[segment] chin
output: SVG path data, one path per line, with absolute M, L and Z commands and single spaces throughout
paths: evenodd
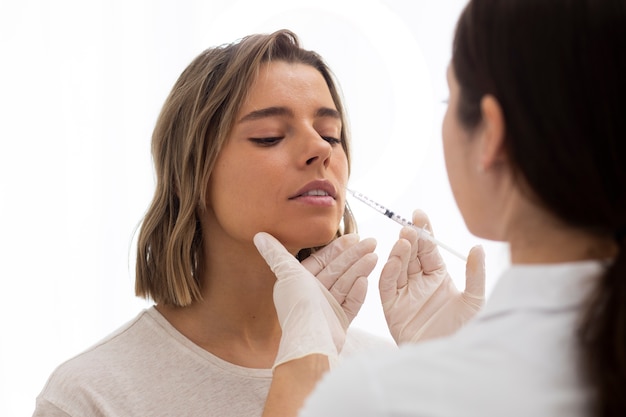
M 491 229 L 478 227 L 471 227 L 466 222 L 466 226 L 468 230 L 473 236 L 483 239 L 493 241 L 505 241 L 505 238 Z
M 297 252 L 302 249 L 324 246 L 331 242 L 335 236 L 339 228 L 318 227 L 320 228 L 307 227 L 299 230 L 297 235 L 293 234 L 293 230 L 289 233 L 281 233 L 276 236 L 283 244 L 286 247 L 291 251 L 295 250 Z
M 314 230 L 311 230 L 309 234 L 310 238 L 309 240 L 313 243 L 306 247 L 313 247 L 322 246 L 328 244 L 336 235 L 339 229 L 337 225 L 333 224 L 332 226 L 328 226 L 324 228 L 321 227 Z
M 300 244 L 301 248 L 300 249 L 308 248 L 312 248 L 324 246 L 330 243 L 334 238 L 336 234 L 336 231 L 332 233 L 314 237 L 311 237 L 304 240 L 302 244 Z

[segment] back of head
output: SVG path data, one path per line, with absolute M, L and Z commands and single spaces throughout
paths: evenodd
M 598 394 L 597 415 L 626 415 L 626 194 L 626 0 L 471 0 L 458 21 L 453 48 L 452 65 L 460 86 L 459 120 L 470 130 L 481 122 L 480 99 L 486 94 L 493 95 L 501 105 L 506 125 L 505 145 L 508 157 L 518 180 L 528 191 L 529 196 L 568 224 L 602 236 L 614 236 L 620 245 L 619 253 L 590 301 L 580 329 L 583 365 Z
M 236 42 L 208 49 L 195 58 L 181 74 L 163 105 L 152 136 L 152 151 L 157 182 L 154 198 L 144 218 L 139 235 L 136 272 L 136 294 L 159 303 L 185 306 L 201 298 L 200 285 L 197 269 L 200 261 L 203 236 L 211 232 L 200 228 L 199 213 L 207 203 L 207 184 L 218 156 L 231 131 L 240 107 L 262 64 L 274 60 L 310 65 L 319 71 L 325 80 L 342 121 L 342 145 L 349 156 L 349 136 L 345 114 L 339 91 L 329 68 L 317 53 L 302 48 L 295 34 L 287 30 L 282 30 L 269 34 L 250 35 Z M 351 213 L 346 210 L 342 232 L 349 233 L 354 229 Z M 305 248 L 305 255 L 315 249 Z
M 509 156 L 521 177 L 544 205 L 568 223 L 603 233 L 613 233 L 626 223 L 626 143 L 623 139 L 626 131 L 626 2 L 622 0 L 478 0 L 470 2 L 459 22 L 454 47 L 453 66 L 462 90 L 461 120 L 471 126 L 480 120 L 479 99 L 486 94 L 493 94 L 502 106 L 506 123 Z

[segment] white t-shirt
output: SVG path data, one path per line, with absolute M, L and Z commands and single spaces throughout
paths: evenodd
M 402 346 L 399 351 L 382 354 L 360 354 L 348 359 L 324 377 L 301 411 L 300 417 L 370 417 L 410 416 L 447 417 L 576 417 L 589 415 L 590 391 L 581 376 L 577 356 L 576 329 L 581 307 L 604 268 L 600 262 L 580 262 L 564 264 L 513 266 L 498 281 L 484 309 L 472 321 L 453 336 L 419 344 Z
M 134 319 L 91 348 L 59 366 L 53 373 L 37 399 L 34 417 L 67 417 L 176 416 L 209 416 L 248 417 L 261 416 L 272 377 L 272 369 L 251 369 L 229 363 L 200 348 L 176 330 L 153 306 L 143 311 Z M 392 342 L 352 328 L 348 333 L 342 356 L 366 349 L 393 346 Z

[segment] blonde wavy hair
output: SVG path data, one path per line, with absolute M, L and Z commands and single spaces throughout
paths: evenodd
M 152 137 L 152 151 L 157 181 L 155 195 L 142 222 L 138 238 L 135 291 L 137 296 L 151 299 L 158 303 L 186 306 L 202 298 L 197 270 L 202 252 L 203 234 L 209 232 L 201 229 L 198 213 L 205 208 L 207 185 L 218 155 L 229 135 L 240 107 L 261 65 L 272 60 L 306 64 L 316 68 L 324 77 L 342 121 L 342 145 L 350 163 L 348 124 L 340 93 L 332 72 L 317 53 L 302 48 L 296 35 L 287 29 L 269 34 L 259 34 L 248 36 L 234 43 L 208 49 L 195 58 L 179 77 L 166 100 L 158 118 Z M 357 230 L 354 219 L 346 204 L 342 223 L 335 237 Z M 306 248 L 297 255 L 302 260 L 319 248 Z

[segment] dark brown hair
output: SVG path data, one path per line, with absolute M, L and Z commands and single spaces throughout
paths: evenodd
M 601 278 L 584 311 L 578 333 L 583 368 L 595 391 L 595 416 L 626 416 L 626 240 L 624 236 L 626 225 L 626 0 L 471 0 L 458 21 L 453 48 L 452 65 L 460 86 L 459 119 L 470 130 L 481 122 L 480 101 L 486 93 L 496 97 L 502 108 L 506 124 L 505 148 L 516 175 L 542 205 L 569 224 L 599 235 L 616 237 L 620 251 Z
M 178 78 L 163 106 L 152 135 L 152 150 L 157 182 L 155 195 L 142 223 L 138 241 L 135 290 L 137 295 L 152 299 L 158 303 L 186 306 L 199 299 L 201 295 L 197 272 L 203 236 L 211 231 L 201 230 L 198 213 L 206 202 L 206 187 L 218 155 L 229 135 L 240 107 L 261 65 L 271 60 L 310 65 L 319 71 L 325 80 L 342 121 L 342 146 L 350 163 L 348 123 L 338 87 L 330 70 L 318 54 L 302 48 L 295 34 L 287 30 L 282 30 L 269 34 L 259 34 L 246 37 L 234 43 L 208 49 L 195 58 Z M 343 218 L 343 227 L 337 231 L 337 236 L 355 231 L 356 226 L 350 210 L 346 207 Z M 305 248 L 298 253 L 301 260 L 317 248 Z

